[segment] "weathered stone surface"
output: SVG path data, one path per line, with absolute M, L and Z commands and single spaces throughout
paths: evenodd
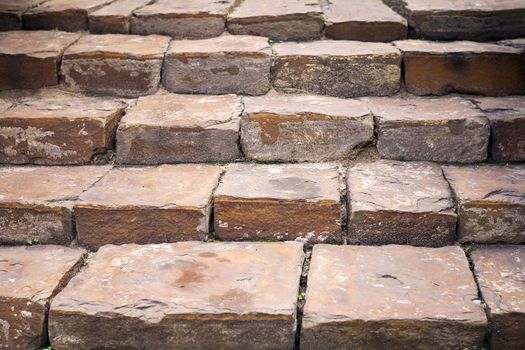
M 58 65 L 65 49 L 79 38 L 78 34 L 68 33 L 53 31 L 11 31 L 11 32 L 0 32 L 0 90 L 15 89 L 37 89 L 44 86 L 58 85 Z
M 339 175 L 336 167 L 320 165 L 269 165 L 235 164 L 228 167 L 214 196 L 214 209 L 215 233 L 219 238 L 229 240 L 260 239 L 295 240 L 309 242 L 341 242 L 341 208 L 339 188 Z
M 239 135 L 240 114 L 242 109 L 240 99 L 233 95 L 211 96 L 180 95 L 170 94 L 158 94 L 140 98 L 135 106 L 130 109 L 119 125 L 117 136 L 117 159 L 118 163 L 139 164 L 152 164 L 186 162 L 229 162 L 241 157 L 238 145 Z
M 302 245 L 297 243 L 214 243 L 185 242 L 175 244 L 106 246 L 101 248 L 91 260 L 87 268 L 77 275 L 60 294 L 55 297 L 51 306 L 49 323 L 50 341 L 55 349 L 100 349 L 104 348 L 149 349 L 292 349 L 294 342 L 296 304 L 303 257 Z
M 40 246 L 28 247 L 20 246 L 18 247 L 0 247 L 0 330 L 0 347 L 4 349 L 22 349 L 33 350 L 40 349 L 45 344 L 47 337 L 46 323 L 49 304 L 51 300 L 65 285 L 78 269 L 80 260 L 83 253 L 81 250 L 55 246 Z
M 115 0 L 49 0 L 39 6 L 33 8 L 23 14 L 23 18 L 24 28 L 33 30 L 37 29 L 50 30 L 57 29 L 67 31 L 77 31 L 88 30 L 88 14 L 110 3 Z
M 507 245 L 493 246 L 477 246 L 472 253 L 471 258 L 474 265 L 474 270 L 482 296 L 487 306 L 487 312 L 491 327 L 490 339 L 491 349 L 525 349 L 525 297 L 525 286 L 524 282 L 525 266 L 525 246 L 515 246 Z
M 247 158 L 264 161 L 321 161 L 342 159 L 356 154 L 359 147 L 370 142 L 374 135 L 373 118 L 365 104 L 360 101 L 317 96 L 269 95 L 258 97 L 250 97 L 244 98 L 244 112 L 241 124 L 241 141 L 243 152 Z
M 221 35 L 225 29 L 226 16 L 234 4 L 234 0 L 187 0 L 183 1 L 163 0 L 158 0 L 151 4 L 135 11 L 131 21 L 131 33 L 138 34 L 160 34 L 169 35 L 175 39 L 199 39 L 215 37 Z
M 512 39 L 499 41 L 498 44 L 507 46 L 511 46 L 520 49 L 525 50 L 525 38 L 519 38 L 517 39 Z
M 375 98 L 368 99 L 369 107 L 374 115 L 376 122 L 378 139 L 377 148 L 380 155 L 384 158 L 402 160 L 418 160 L 448 162 L 478 162 L 486 159 L 490 133 L 488 119 L 471 102 L 458 98 L 442 98 L 438 99 L 410 97 L 408 98 Z
M 420 246 L 441 246 L 454 243 L 457 217 L 455 211 L 451 192 L 440 167 L 431 163 L 384 161 L 378 161 L 373 163 L 363 163 L 356 165 L 349 169 L 347 179 L 349 200 L 348 205 L 349 218 L 348 223 L 348 238 L 350 243 L 371 245 L 384 244 L 406 244 Z
M 341 97 L 350 97 L 371 95 L 376 96 L 392 95 L 399 90 L 401 71 L 401 56 L 398 50 L 390 44 L 324 40 L 306 43 L 281 43 L 273 45 L 274 55 L 272 59 L 272 84 L 278 91 L 295 93 L 301 92 Z
M 32 239 L 44 244 L 69 244 L 73 237 L 72 228 L 73 224 L 72 211 L 74 202 L 82 192 L 89 188 L 110 169 L 106 166 L 82 166 L 78 167 L 0 167 L 0 244 L 24 244 Z
M 325 36 L 332 39 L 343 40 L 353 40 L 369 42 L 385 42 L 406 39 L 408 30 L 406 20 L 380 1 L 374 0 L 331 0 L 322 2 L 325 21 Z
M 522 0 L 453 0 L 382 0 L 393 7 L 407 18 L 410 26 L 414 28 L 415 34 L 422 37 L 437 40 L 472 40 L 481 41 L 501 39 L 512 37 L 525 36 L 525 27 L 522 20 L 525 15 L 525 5 Z
M 38 5 L 47 0 L 3 0 L 0 4 L 0 31 L 15 30 L 22 29 L 22 14 L 29 9 Z
M 254 35 L 268 37 L 273 40 L 279 40 L 284 41 L 288 40 L 297 41 L 314 40 L 320 38 L 324 23 L 322 15 L 322 11 L 318 0 L 268 0 L 264 1 L 256 0 L 244 0 L 239 3 L 228 16 L 227 23 L 229 32 L 236 34 Z
M 105 35 L 88 35 L 83 37 L 75 44 L 65 51 L 61 67 L 64 85 L 68 90 L 129 97 L 136 97 L 151 94 L 157 91 L 160 82 L 163 57 L 169 45 L 169 38 L 161 36 L 143 36 L 116 34 L 107 34 Z
M 458 229 L 459 242 L 493 243 L 497 242 L 518 243 L 525 243 L 525 166 L 508 166 L 454 167 L 444 167 L 444 173 L 452 188 L 459 206 Z
M 79 244 L 95 249 L 105 244 L 137 243 L 142 244 L 168 242 L 183 240 L 200 240 L 207 237 L 212 203 L 212 193 L 217 185 L 221 172 L 220 167 L 193 165 L 165 165 L 151 168 L 128 168 L 114 169 L 93 187 L 81 195 L 75 205 L 75 211 Z
M 237 36 L 225 35 L 217 38 L 201 40 L 195 40 L 173 41 L 166 55 L 163 71 L 163 84 L 170 92 L 187 93 L 217 94 L 238 93 L 252 95 L 260 95 L 266 93 L 270 88 L 270 81 L 271 49 L 266 38 L 251 36 Z
M 0 99 L 0 113 L 4 112 L 12 106 L 12 102 L 8 100 L 1 98 Z
M 485 114 L 489 121 L 491 129 L 491 138 L 490 151 L 492 159 L 499 161 L 525 161 L 525 97 L 509 97 L 493 98 L 487 97 L 485 98 L 476 98 L 474 102 Z
M 404 76 L 407 91 L 417 95 L 442 95 L 453 92 L 497 96 L 525 93 L 525 56 L 521 55 L 521 50 L 515 48 L 485 43 L 463 42 L 434 42 L 418 40 L 397 41 L 395 45 L 403 52 Z
M 152 0 L 118 0 L 94 12 L 89 14 L 89 29 L 91 33 L 113 33 L 128 34 L 130 31 L 130 24 L 133 13 L 133 11 L 151 3 Z
M 313 250 L 301 334 L 301 349 L 377 349 L 381 348 L 396 349 L 482 349 L 487 321 L 477 295 L 477 289 L 464 253 L 460 247 L 430 248 L 392 245 L 379 247 L 316 245 Z
M 118 101 L 99 98 L 85 97 L 73 97 L 65 95 L 52 98 L 39 98 L 26 100 L 16 105 L 4 112 L 0 112 L 0 163 L 21 164 L 27 163 L 56 165 L 61 164 L 72 164 L 87 163 L 97 154 L 103 153 L 112 148 L 117 124 L 124 111 L 126 104 Z

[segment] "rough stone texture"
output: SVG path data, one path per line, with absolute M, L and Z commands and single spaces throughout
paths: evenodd
M 115 33 L 126 34 L 130 33 L 130 23 L 133 15 L 133 11 L 152 2 L 152 0 L 118 0 L 94 12 L 89 15 L 89 29 L 91 33 Z
M 444 167 L 444 173 L 452 188 L 459 206 L 458 230 L 459 242 L 493 243 L 497 242 L 518 243 L 525 243 L 525 166 L 507 166 L 453 167 Z
M 22 29 L 22 14 L 29 9 L 38 5 L 47 0 L 3 0 L 0 4 L 0 31 L 4 31 Z
M 224 162 L 233 161 L 241 157 L 240 151 L 238 146 L 241 105 L 240 99 L 233 95 L 211 96 L 180 95 L 170 94 L 158 94 L 139 98 L 136 106 L 130 109 L 119 125 L 117 136 L 117 159 L 118 163 L 139 164 L 152 164 L 182 162 Z
M 368 99 L 369 106 L 375 118 L 377 131 L 377 149 L 382 158 L 402 160 L 418 160 L 448 162 L 478 162 L 486 159 L 490 133 L 490 128 L 487 118 L 471 102 L 458 98 L 443 98 L 437 99 L 411 97 L 407 98 L 386 98 Z
M 215 233 L 219 238 L 229 240 L 260 239 L 294 240 L 309 242 L 341 242 L 341 208 L 339 188 L 339 175 L 336 167 L 320 165 L 296 165 L 295 166 L 236 164 L 228 167 L 214 196 L 214 209 Z
M 72 211 L 74 202 L 82 192 L 89 188 L 110 169 L 106 166 L 83 166 L 79 167 L 0 167 L 0 244 L 24 244 L 32 239 L 44 244 L 69 244 L 73 237 L 73 216 Z
M 395 45 L 403 52 L 404 72 L 405 85 L 408 92 L 418 95 L 442 95 L 453 92 L 494 96 L 500 96 L 525 93 L 525 56 L 521 55 L 521 49 L 484 43 L 464 42 L 466 41 L 443 43 L 418 40 L 397 41 Z
M 53 31 L 13 31 L 9 32 L 0 32 L 0 90 L 15 89 L 37 89 L 44 86 L 58 85 L 58 65 L 65 49 L 79 38 L 78 34 L 68 33 Z
M 378 43 L 367 43 L 351 41 L 338 41 L 324 40 L 307 43 L 282 43 L 273 45 L 274 55 L 272 59 L 272 84 L 278 91 L 295 93 L 301 92 L 341 97 L 349 97 L 375 95 L 381 96 L 393 94 L 399 90 L 401 70 L 401 56 L 398 50 L 390 44 Z
M 252 95 L 260 95 L 266 93 L 270 88 L 270 81 L 271 49 L 266 38 L 251 36 L 237 36 L 225 35 L 217 38 L 201 40 L 195 40 L 173 41 L 167 53 L 163 69 L 163 84 L 170 92 L 187 93 L 217 94 L 238 93 Z
M 332 39 L 343 40 L 353 40 L 369 42 L 385 42 L 406 39 L 408 30 L 407 23 L 405 19 L 378 0 L 327 0 L 322 2 L 325 20 L 325 36 Z
M 0 113 L 1 113 L 9 109 L 12 105 L 13 104 L 12 101 L 7 100 L 2 98 L 0 98 Z
M 525 15 L 525 3 L 521 0 L 426 0 L 382 0 L 390 5 L 407 18 L 410 26 L 414 28 L 415 35 L 435 40 L 468 40 L 483 41 L 525 36 L 525 27 L 522 22 Z
M 45 343 L 47 338 L 46 321 L 50 301 L 64 286 L 78 269 L 80 260 L 83 253 L 81 250 L 55 246 L 42 246 L 26 247 L 21 246 L 17 247 L 0 247 L 0 330 L 0 349 L 16 349 L 33 350 L 40 349 Z
M 487 312 L 491 327 L 490 339 L 491 349 L 497 350 L 502 349 L 525 349 L 525 297 L 525 250 L 525 246 L 500 245 L 502 246 L 477 246 L 472 253 L 471 258 L 474 265 L 474 271 L 484 300 L 487 306 Z
M 273 40 L 277 40 L 284 41 L 288 40 L 297 41 L 314 40 L 320 38 L 324 23 L 321 8 L 318 0 L 268 0 L 264 1 L 256 0 L 242 0 L 238 4 L 228 16 L 227 25 L 229 33 L 237 34 L 254 35 L 268 37 Z
M 0 163 L 22 164 L 26 163 L 55 165 L 60 164 L 76 164 L 89 162 L 95 155 L 103 153 L 112 148 L 116 126 L 126 107 L 125 103 L 107 99 L 86 97 L 73 97 L 65 95 L 52 98 L 38 98 L 25 100 L 4 112 L 0 112 Z
M 511 46 L 520 49 L 525 50 L 525 38 L 519 38 L 517 39 L 512 39 L 499 41 L 498 44 L 507 46 Z
M 152 4 L 135 11 L 131 21 L 131 32 L 135 34 L 160 34 L 169 35 L 175 39 L 199 39 L 215 37 L 221 35 L 225 29 L 226 16 L 234 4 L 234 0 L 187 0 L 183 1 L 163 0 L 158 0 Z
M 79 244 L 95 249 L 105 244 L 137 243 L 142 244 L 205 239 L 208 234 L 213 191 L 217 185 L 221 171 L 220 167 L 193 165 L 165 165 L 151 168 L 128 168 L 114 169 L 93 187 L 81 195 L 75 205 L 75 210 Z
M 83 31 L 88 30 L 88 15 L 93 12 L 115 0 L 49 0 L 39 6 L 33 8 L 23 14 L 23 18 L 24 28 L 33 30 L 37 29 L 48 30 L 52 30 L 57 29 L 67 31 Z
M 455 239 L 456 223 L 457 219 L 450 189 L 439 166 L 429 163 L 386 161 L 378 161 L 373 163 L 363 163 L 356 165 L 349 169 L 347 178 L 349 219 L 348 224 L 348 238 L 350 243 L 357 244 L 375 245 L 386 244 L 406 244 L 420 246 L 440 246 L 452 244 Z
M 65 51 L 61 69 L 64 86 L 71 91 L 79 91 L 99 94 L 132 97 L 151 94 L 157 91 L 160 82 L 163 57 L 169 43 L 169 38 L 161 36 L 143 36 L 116 34 L 108 34 L 104 35 L 88 35 L 83 37 L 74 45 Z
M 477 295 L 477 289 L 466 258 L 461 248 L 457 246 L 438 248 L 432 248 L 390 245 L 380 247 L 315 245 L 308 278 L 308 286 L 301 333 L 301 349 L 424 349 L 482 349 L 487 321 Z
M 485 114 L 489 121 L 491 129 L 491 136 L 490 151 L 492 159 L 499 161 L 525 161 L 525 97 L 516 97 L 488 98 L 476 98 L 474 101 L 477 105 Z
M 373 118 L 365 104 L 359 101 L 317 96 L 270 95 L 268 96 L 244 98 L 244 112 L 241 124 L 241 141 L 243 152 L 247 158 L 264 161 L 320 161 L 335 160 L 349 157 L 356 154 L 358 148 L 372 141 L 374 134 Z
M 178 244 L 105 246 L 98 251 L 85 270 L 78 274 L 52 302 L 49 321 L 50 339 L 54 349 L 196 349 L 293 349 L 294 340 L 297 296 L 303 258 L 302 245 L 297 243 L 213 243 L 183 242 Z

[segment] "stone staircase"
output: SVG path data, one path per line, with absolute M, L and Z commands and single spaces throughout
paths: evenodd
M 0 349 L 457 349 L 525 349 L 525 3 L 520 0 L 359 0 L 0 0 Z

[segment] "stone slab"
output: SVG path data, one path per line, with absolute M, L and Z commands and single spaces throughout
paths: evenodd
M 450 166 L 444 167 L 444 173 L 455 195 L 459 207 L 458 228 L 459 242 L 494 243 L 498 242 L 515 243 L 525 243 L 525 166 L 501 166 L 491 165 L 487 166 L 454 167 Z
M 0 31 L 17 30 L 22 29 L 23 26 L 22 21 L 22 14 L 33 7 L 37 6 L 47 0 L 3 0 L 0 4 Z
M 100 181 L 89 190 L 83 193 L 75 204 L 76 224 L 79 243 L 94 250 L 106 244 L 136 243 L 141 244 L 171 242 L 183 240 L 201 240 L 207 238 L 209 230 L 210 213 L 212 208 L 212 193 L 217 185 L 222 170 L 218 167 L 202 165 L 163 165 L 158 167 L 136 168 L 114 168 Z
M 89 14 L 89 29 L 91 33 L 103 34 L 104 33 L 113 33 L 126 34 L 130 33 L 130 23 L 133 15 L 133 11 L 147 5 L 153 1 L 151 0 L 117 0 L 102 8 Z
M 379 247 L 315 245 L 309 272 L 301 335 L 301 349 L 340 349 L 344 348 L 359 349 L 383 348 L 394 349 L 483 349 L 487 321 L 478 297 L 476 285 L 463 250 L 458 246 L 434 248 L 388 245 Z
M 214 196 L 214 213 L 215 233 L 219 238 L 227 240 L 295 240 L 307 242 L 338 242 L 342 240 L 341 231 L 341 208 L 339 188 L 339 175 L 336 167 L 318 164 L 308 165 L 269 165 L 235 164 L 228 167 Z
M 515 39 L 512 39 L 502 40 L 498 42 L 498 44 L 508 46 L 514 47 L 520 49 L 525 50 L 525 38 L 519 38 Z
M 87 268 L 77 275 L 53 301 L 50 313 L 49 330 L 51 343 L 55 349 L 81 348 L 214 349 L 250 348 L 263 349 L 292 349 L 294 342 L 297 295 L 303 259 L 302 245 L 297 243 L 212 243 L 185 242 L 175 244 L 106 246 L 101 248 L 91 260 Z
M 163 93 L 139 98 L 136 105 L 129 110 L 119 125 L 117 136 L 117 162 L 129 164 L 193 163 L 200 162 L 224 162 L 233 161 L 241 157 L 238 144 L 239 140 L 240 116 L 242 108 L 240 99 L 234 95 L 211 96 L 207 95 L 180 95 Z
M 371 142 L 374 135 L 373 118 L 366 105 L 360 101 L 310 95 L 297 96 L 276 94 L 258 97 L 247 97 L 243 99 L 244 105 L 243 117 L 241 123 L 241 141 L 243 152 L 248 159 L 263 161 L 310 161 L 314 162 L 336 160 L 355 156 L 359 148 Z

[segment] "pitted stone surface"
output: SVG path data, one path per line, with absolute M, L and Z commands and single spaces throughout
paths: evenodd
M 525 93 L 525 60 L 519 49 L 492 44 L 461 41 L 444 43 L 419 40 L 396 41 L 395 45 L 403 52 L 404 76 L 407 91 L 417 95 L 442 95 L 453 92 L 494 96 L 500 96 Z
M 444 173 L 451 186 L 459 206 L 458 229 L 459 242 L 493 243 L 497 242 L 518 243 L 525 243 L 525 166 L 499 166 L 491 165 L 487 166 L 454 167 L 450 166 L 444 167 Z
M 352 41 L 330 40 L 324 40 L 315 42 L 301 43 L 292 42 L 274 44 L 272 62 L 272 85 L 278 91 L 294 93 L 302 92 L 340 97 L 373 96 L 379 96 L 392 95 L 400 89 L 401 64 L 401 54 L 394 46 L 384 43 L 368 43 Z
M 22 29 L 22 14 L 31 8 L 36 6 L 42 3 L 47 0 L 3 0 L 0 4 L 0 31 L 15 30 Z
M 51 246 L 15 247 L 0 247 L 0 347 L 7 349 L 40 349 L 45 344 L 47 337 L 46 323 L 47 319 L 47 311 L 51 300 L 65 285 L 77 270 L 83 251 L 65 247 Z
M 356 165 L 349 169 L 347 177 L 349 222 L 348 227 L 349 242 L 372 245 L 381 244 L 406 244 L 424 246 L 440 246 L 450 244 L 454 241 L 457 216 L 454 209 L 452 194 L 439 166 L 431 163 L 415 162 L 379 161 L 372 163 L 364 163 Z
M 151 3 L 151 0 L 118 0 L 94 12 L 89 15 L 89 29 L 91 33 L 115 33 L 126 34 L 130 33 L 130 23 L 133 15 L 133 11 Z
M 498 44 L 508 46 L 514 47 L 520 49 L 525 50 L 525 38 L 519 38 L 517 39 L 511 39 L 499 41 Z
M 79 243 L 89 248 L 96 249 L 105 244 L 137 243 L 142 244 L 168 242 L 183 240 L 200 240 L 207 237 L 212 203 L 212 193 L 217 185 L 222 170 L 218 167 L 202 165 L 163 165 L 158 167 L 138 168 L 115 168 L 92 188 L 81 195 L 75 205 L 75 210 Z
M 240 116 L 242 108 L 240 99 L 234 95 L 204 96 L 168 94 L 164 93 L 140 98 L 135 106 L 130 109 L 119 125 L 117 136 L 117 159 L 118 163 L 143 164 L 153 164 L 183 162 L 223 162 L 232 161 L 242 156 L 238 147 Z
M 58 65 L 65 49 L 79 38 L 78 34 L 53 31 L 11 31 L 9 32 L 0 32 L 0 90 L 17 89 L 37 89 L 45 86 L 58 85 Z
M 487 118 L 471 102 L 458 98 L 424 98 L 410 97 L 408 98 L 373 98 L 367 99 L 370 109 L 374 115 L 376 121 L 378 138 L 377 147 L 379 154 L 384 158 L 400 160 L 415 160 L 449 162 L 478 162 L 486 159 L 490 133 L 490 128 Z
M 329 165 L 265 165 L 235 164 L 228 167 L 214 196 L 214 209 L 215 233 L 220 239 L 233 240 L 253 239 L 292 240 L 311 242 L 341 242 L 341 208 L 339 188 L 339 176 L 337 168 Z
M 91 260 L 87 268 L 77 275 L 53 301 L 50 313 L 50 339 L 55 349 L 79 348 L 178 349 L 244 348 L 269 349 L 292 349 L 294 342 L 296 303 L 303 258 L 302 245 L 297 243 L 212 243 L 184 242 L 175 244 L 106 246 L 101 248 Z
M 459 349 L 483 349 L 487 320 L 477 295 L 477 289 L 464 253 L 459 246 L 432 248 L 389 245 L 380 247 L 315 245 L 308 278 L 308 285 L 301 332 L 301 349 L 339 349 L 344 348 L 361 349 L 380 348 L 388 344 L 388 349 Z
M 264 1 L 254 0 L 244 0 L 239 3 L 228 16 L 227 25 L 230 32 L 234 34 L 254 35 L 268 37 L 273 40 L 277 40 L 284 41 L 288 40 L 297 41 L 314 40 L 320 38 L 324 23 L 321 8 L 318 0 L 268 0 Z
M 160 82 L 163 57 L 169 45 L 169 38 L 155 35 L 145 36 L 114 34 L 106 34 L 104 35 L 87 35 L 83 37 L 75 44 L 65 51 L 61 69 L 64 84 L 67 90 L 128 97 L 136 97 L 153 93 L 157 91 Z
M 243 151 L 247 158 L 264 161 L 321 161 L 342 159 L 356 154 L 359 147 L 372 141 L 374 131 L 373 118 L 365 104 L 359 101 L 318 96 L 269 95 L 258 97 L 247 97 L 243 99 L 244 105 L 244 111 L 241 123 L 241 141 Z
M 82 192 L 88 189 L 110 170 L 109 166 L 79 166 L 77 167 L 0 167 L 0 244 L 24 244 L 32 239 L 44 244 L 69 244 L 73 237 L 73 220 L 72 211 L 74 202 Z
M 380 1 L 374 0 L 330 0 L 322 2 L 325 20 L 325 36 L 332 39 L 345 40 L 353 40 L 369 42 L 385 42 L 406 39 L 408 30 L 406 20 Z
M 488 245 L 486 246 L 476 246 L 471 256 L 480 290 L 487 307 L 488 318 L 491 323 L 490 341 L 492 349 L 520 349 L 525 347 L 525 297 L 525 246 L 501 245 Z

